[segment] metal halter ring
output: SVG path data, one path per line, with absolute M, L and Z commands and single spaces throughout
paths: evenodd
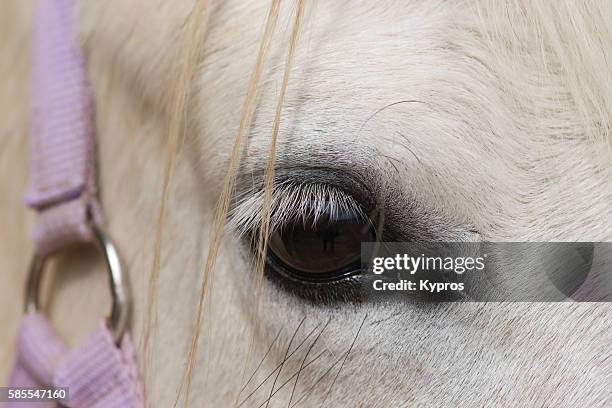
M 109 275 L 110 290 L 112 295 L 112 307 L 110 315 L 107 319 L 107 324 L 114 340 L 117 344 L 121 339 L 127 324 L 129 316 L 129 304 L 127 280 L 122 268 L 116 249 L 105 233 L 95 226 L 91 226 L 96 245 L 103 253 L 105 262 Z M 36 312 L 39 308 L 39 301 L 38 297 L 42 273 L 47 258 L 34 253 L 30 267 L 26 290 L 26 312 Z

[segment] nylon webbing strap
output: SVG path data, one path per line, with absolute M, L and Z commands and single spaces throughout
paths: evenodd
M 35 12 L 32 55 L 31 126 L 30 142 L 31 166 L 31 181 L 26 197 L 27 204 L 38 212 L 33 236 L 37 252 L 43 256 L 77 242 L 90 241 L 92 236 L 88 223 L 90 217 L 100 223 L 100 212 L 96 197 L 96 179 L 91 96 L 86 77 L 84 58 L 75 40 L 73 0 L 39 0 Z

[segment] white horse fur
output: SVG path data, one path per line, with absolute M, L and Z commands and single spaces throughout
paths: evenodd
M 419 225 L 446 223 L 449 238 L 475 233 L 489 241 L 612 241 L 612 3 L 608 1 L 516 1 L 478 0 L 342 1 L 307 1 L 283 110 L 277 153 L 278 172 L 315 167 L 377 179 L 375 193 L 397 207 L 420 208 L 413 219 L 397 216 L 388 221 L 417 235 Z M 311 343 L 329 321 L 305 361 L 321 356 L 301 371 L 291 404 L 304 406 L 353 407 L 475 407 L 485 406 L 612 407 L 612 309 L 608 303 L 455 303 L 424 306 L 398 305 L 315 304 L 296 297 L 264 278 L 259 321 L 252 352 L 245 370 L 252 323 L 255 261 L 238 233 L 229 227 L 214 269 L 213 285 L 207 299 L 189 406 L 225 407 L 244 400 L 243 406 L 265 406 L 276 375 L 252 392 L 280 362 L 300 321 L 291 349 L 308 339 L 284 365 L 268 406 L 287 406 L 296 378 L 281 387 L 299 368 Z M 108 230 L 122 254 L 131 281 L 134 301 L 132 330 L 137 349 L 142 347 L 147 281 L 151 272 L 170 106 L 174 95 L 181 31 L 195 0 L 81 0 L 77 20 L 95 95 L 101 194 Z M 154 407 L 171 407 L 182 381 L 193 329 L 201 275 L 211 233 L 212 219 L 269 7 L 267 0 L 210 0 L 204 17 L 203 44 L 192 86 L 186 133 L 180 144 L 171 182 L 163 239 L 156 326 L 146 380 L 148 399 Z M 0 305 L 1 336 L 0 378 L 7 378 L 22 305 L 24 279 L 32 250 L 29 233 L 34 217 L 21 203 L 26 181 L 32 1 L 4 0 L 0 12 Z M 71 344 L 76 344 L 110 306 L 106 277 L 95 250 L 60 256 L 51 266 L 45 308 L 57 330 Z M 260 180 L 265 163 L 295 4 L 284 0 L 266 62 L 240 173 Z M 234 209 L 232 226 L 257 217 L 259 194 Z M 246 388 L 237 396 L 280 329 L 282 333 Z M 351 352 L 344 358 L 363 322 Z

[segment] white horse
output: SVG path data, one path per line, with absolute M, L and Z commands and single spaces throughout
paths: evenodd
M 209 0 L 199 15 L 190 14 L 196 0 L 79 1 L 78 26 L 95 98 L 101 197 L 109 231 L 121 253 L 131 280 L 133 299 L 132 329 L 146 383 L 147 398 L 153 406 L 165 407 L 188 398 L 188 406 L 326 406 L 330 407 L 499 406 L 612 407 L 612 309 L 607 303 L 445 303 L 426 306 L 328 301 L 326 288 L 268 272 L 258 291 L 257 260 L 249 246 L 250 234 L 256 230 L 265 194 L 261 193 L 274 125 L 279 123 L 275 165 L 278 187 L 273 191 L 271 230 L 313 214 L 312 208 L 299 203 L 327 201 L 349 216 L 372 200 L 385 206 L 384 228 L 409 237 L 460 239 L 470 235 L 493 241 L 612 241 L 612 4 L 608 1 L 330 1 L 282 2 L 274 26 L 274 0 Z M 8 375 L 22 303 L 24 279 L 32 249 L 29 234 L 34 215 L 21 204 L 28 177 L 27 148 L 32 1 L 4 0 L 0 12 L 0 315 L 1 324 L 0 379 Z M 76 344 L 108 308 L 106 276 L 94 250 L 59 255 L 47 283 L 45 310 L 62 337 Z M 241 153 L 228 229 L 221 242 L 204 299 L 201 333 L 192 348 L 202 275 L 215 231 L 214 214 L 242 116 L 247 118 L 245 148 Z M 176 148 L 163 221 L 159 270 L 154 255 L 168 140 L 172 138 L 185 44 L 189 27 L 196 27 L 197 48 L 191 56 L 186 108 L 178 113 L 188 121 Z M 154 316 L 147 326 L 148 281 L 156 270 Z M 274 119 L 284 73 L 289 73 L 279 122 Z M 265 42 L 260 76 L 253 75 L 261 43 Z M 246 95 L 252 95 L 253 115 L 243 114 Z M 350 298 L 340 286 L 333 294 Z

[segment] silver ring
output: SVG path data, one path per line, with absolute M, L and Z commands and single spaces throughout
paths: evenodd
M 109 275 L 110 290 L 112 295 L 112 307 L 110 315 L 107 319 L 107 324 L 114 340 L 117 344 L 121 339 L 127 325 L 129 317 L 129 307 L 128 284 L 117 252 L 114 246 L 105 233 L 95 226 L 91 226 L 96 245 L 103 253 L 105 262 Z M 39 292 L 42 273 L 47 258 L 39 255 L 35 253 L 31 262 L 29 272 L 26 290 L 26 312 L 36 312 L 39 308 Z

